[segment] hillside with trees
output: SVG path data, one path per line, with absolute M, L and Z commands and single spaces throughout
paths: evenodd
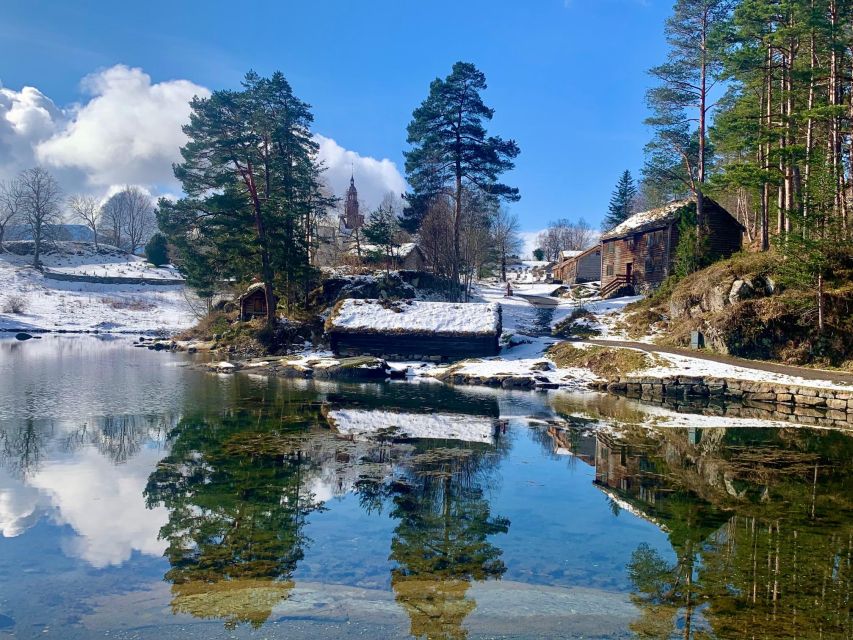
M 670 52 L 665 62 L 649 71 L 656 83 L 647 94 L 653 138 L 647 146 L 640 198 L 653 206 L 678 197 L 693 196 L 699 204 L 694 234 L 683 243 L 694 256 L 692 271 L 715 261 L 707 246 L 701 203 L 704 197 L 712 197 L 735 215 L 745 227 L 745 249 L 769 254 L 752 272 L 742 272 L 745 261 L 735 259 L 729 267 L 748 283 L 768 277 L 774 286 L 765 294 L 755 285 L 748 312 L 728 319 L 726 329 L 711 317 L 722 309 L 694 311 L 693 326 L 751 336 L 741 341 L 752 346 L 733 352 L 807 362 L 839 363 L 849 358 L 850 310 L 853 300 L 850 265 L 853 256 L 851 208 L 851 124 L 853 117 L 853 38 L 851 30 L 851 3 L 843 0 L 678 0 L 665 28 Z M 675 320 L 667 307 L 674 281 L 644 308 L 654 308 L 651 319 Z M 690 281 L 703 286 L 692 297 L 721 284 L 714 271 Z M 684 283 L 676 296 L 689 296 Z

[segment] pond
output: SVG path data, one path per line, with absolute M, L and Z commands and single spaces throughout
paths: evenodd
M 189 357 L 132 348 L 126 339 L 47 336 L 26 342 L 0 341 L 0 638 L 425 638 L 850 638 L 853 547 L 853 438 L 847 433 L 798 427 L 734 426 L 705 417 L 695 426 L 659 427 L 660 409 L 597 394 L 514 392 L 407 382 L 356 385 L 211 374 L 186 366 Z

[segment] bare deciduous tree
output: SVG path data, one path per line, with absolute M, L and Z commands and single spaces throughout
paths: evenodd
M 68 201 L 68 206 L 74 217 L 80 220 L 92 233 L 96 251 L 98 248 L 98 229 L 100 225 L 101 215 L 101 207 L 97 199 L 93 196 L 82 194 L 75 194 L 70 197 Z
M 517 216 L 502 206 L 497 212 L 492 222 L 491 233 L 492 242 L 500 265 L 502 281 L 506 282 L 506 271 L 507 257 L 521 250 L 522 243 L 519 234 L 519 222 Z
M 150 197 L 136 186 L 127 186 L 109 198 L 102 208 L 101 217 L 101 232 L 111 240 L 114 245 L 133 253 L 143 246 L 156 229 L 156 221 L 153 205 Z
M 61 222 L 61 215 L 60 204 L 62 200 L 62 193 L 58 184 L 51 174 L 40 166 L 25 170 L 21 173 L 18 181 L 21 190 L 22 218 L 30 233 L 34 244 L 34 254 L 33 265 L 39 268 L 42 249 L 46 240 L 50 239 L 54 227 Z
M 22 192 L 19 181 L 15 180 L 7 182 L 0 182 L 0 252 L 3 252 L 3 241 L 5 237 L 6 231 L 10 225 L 19 222 L 22 214 L 23 201 Z
M 592 242 L 595 236 L 593 231 L 582 217 L 576 222 L 564 218 L 550 223 L 547 229 L 538 238 L 540 246 L 544 252 L 546 260 L 553 261 L 559 260 L 562 250 L 579 251 L 587 248 Z
M 126 210 L 124 218 L 124 230 L 130 253 L 134 253 L 144 245 L 156 229 L 156 221 L 151 198 L 137 187 L 126 187 L 122 192 Z

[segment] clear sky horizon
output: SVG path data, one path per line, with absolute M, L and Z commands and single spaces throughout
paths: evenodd
M 664 22 L 671 9 L 671 0 L 532 0 L 521 2 L 379 0 L 368 2 L 333 1 L 261 3 L 238 6 L 217 2 L 27 2 L 7 0 L 0 10 L 0 81 L 13 102 L 25 86 L 34 87 L 62 111 L 35 144 L 35 157 L 69 170 L 81 140 L 83 124 L 75 120 L 90 100 L 109 91 L 80 85 L 83 78 L 121 64 L 145 72 L 152 86 L 180 79 L 208 89 L 235 88 L 248 68 L 265 75 L 281 69 L 301 98 L 313 105 L 316 132 L 359 156 L 390 160 L 402 174 L 407 124 L 435 76 L 446 76 L 455 60 L 471 61 L 486 74 L 489 86 L 484 100 L 497 111 L 489 132 L 516 139 L 522 151 L 507 182 L 521 189 L 522 200 L 512 206 L 526 231 L 536 231 L 557 217 L 581 218 L 598 227 L 617 179 L 626 168 L 639 176 L 649 132 L 643 124 L 649 68 L 665 57 Z M 109 177 L 86 175 L 94 160 L 76 169 L 89 185 L 109 185 L 111 180 L 135 178 L 133 172 Z M 60 119 L 66 139 L 63 149 L 44 137 L 58 135 Z M 0 132 L 0 157 L 17 142 Z M 169 192 L 153 171 L 146 182 Z M 6 118 L 16 112 L 7 105 Z

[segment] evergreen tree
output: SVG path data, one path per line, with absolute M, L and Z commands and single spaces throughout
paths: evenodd
M 501 174 L 512 169 L 519 150 L 516 142 L 487 134 L 484 123 L 493 117 L 494 111 L 483 103 L 480 93 L 487 88 L 485 76 L 472 63 L 457 62 L 453 67 L 451 74 L 444 79 L 435 79 L 430 86 L 429 95 L 415 111 L 408 127 L 408 143 L 413 147 L 405 153 L 407 178 L 413 192 L 406 197 L 409 204 L 409 220 L 413 220 L 417 211 L 426 210 L 425 204 L 442 193 L 450 192 L 454 198 L 453 261 L 450 274 L 454 289 L 452 293 L 454 298 L 459 299 L 461 262 L 460 231 L 463 213 L 463 197 L 466 190 L 483 192 L 493 198 L 514 201 L 519 199 L 518 190 L 497 181 Z
M 208 97 L 192 99 L 190 123 L 183 128 L 190 141 L 180 150 L 184 160 L 173 168 L 187 196 L 175 202 L 160 199 L 158 219 L 161 230 L 176 249 L 182 269 L 188 272 L 192 286 L 209 286 L 212 281 L 230 279 L 245 281 L 257 276 L 266 286 L 268 325 L 275 321 L 274 289 L 282 290 L 289 305 L 310 279 L 309 249 L 311 217 L 330 201 L 320 194 L 317 146 L 309 129 L 313 119 L 309 105 L 298 99 L 280 71 L 265 79 L 252 72 L 247 74 L 240 91 L 220 90 Z
M 169 261 L 167 241 L 165 237 L 162 233 L 155 233 L 148 242 L 145 247 L 145 254 L 147 261 L 158 267 L 167 264 Z
M 618 182 L 612 194 L 608 209 L 608 213 L 602 224 L 602 229 L 607 230 L 611 229 L 630 217 L 632 210 L 638 191 L 633 179 L 629 170 L 625 170 Z
M 386 264 L 386 270 L 390 269 L 399 232 L 399 225 L 397 216 L 395 212 L 393 202 L 387 198 L 370 215 L 367 223 L 363 228 L 364 238 L 381 252 Z
M 644 171 L 645 178 L 669 185 L 675 190 L 688 190 L 697 199 L 697 235 L 701 241 L 704 227 L 703 190 L 707 175 L 707 163 L 711 151 L 708 145 L 708 118 L 713 105 L 711 98 L 713 89 L 722 77 L 723 70 L 722 63 L 723 47 L 721 33 L 731 11 L 732 0 L 676 0 L 672 15 L 667 21 L 665 30 L 670 50 L 667 62 L 649 71 L 659 84 L 647 92 L 648 105 L 653 114 L 646 122 L 654 128 L 655 136 L 647 147 L 647 161 Z

